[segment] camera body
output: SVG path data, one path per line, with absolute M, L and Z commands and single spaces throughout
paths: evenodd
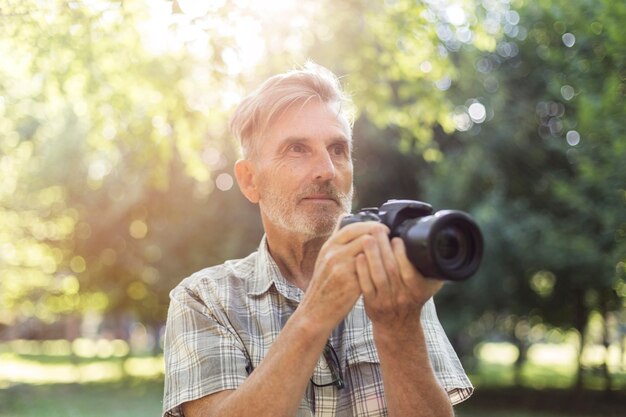
M 431 205 L 420 201 L 410 200 L 389 200 L 377 208 L 364 208 L 357 213 L 344 217 L 340 224 L 340 228 L 352 223 L 367 221 L 377 221 L 386 225 L 391 231 L 390 238 L 400 237 L 404 242 L 409 260 L 425 277 L 451 281 L 463 281 L 472 276 L 479 268 L 483 251 L 483 239 L 479 227 L 470 215 L 462 211 L 450 210 L 442 210 L 434 213 Z

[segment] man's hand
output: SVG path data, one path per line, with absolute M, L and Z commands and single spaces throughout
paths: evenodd
M 356 256 L 356 266 L 359 283 L 363 294 L 366 312 L 372 322 L 374 339 L 380 359 L 387 404 L 390 416 L 453 416 L 452 407 L 446 394 L 436 379 L 430 363 L 423 331 L 420 319 L 422 307 L 443 285 L 443 281 L 424 278 L 407 257 L 403 241 L 399 238 L 393 238 L 390 242 L 388 236 L 389 230 L 383 224 L 363 241 L 364 252 Z
M 329 333 L 348 314 L 361 294 L 361 290 L 357 273 L 356 257 L 363 253 L 365 244 L 381 226 L 379 223 L 369 222 L 362 222 L 349 225 L 336 231 L 323 245 L 316 260 L 314 274 L 299 308 L 307 312 L 307 316 L 315 323 L 323 325 Z
M 406 331 L 407 325 L 419 318 L 422 306 L 444 285 L 441 280 L 427 279 L 415 268 L 407 257 L 404 242 L 399 238 L 394 238 L 389 242 L 387 227 L 381 225 L 374 233 L 363 242 L 364 253 L 357 255 L 356 266 L 359 282 L 364 298 L 366 311 L 374 325 L 381 323 L 389 331 L 396 329 L 401 332 Z

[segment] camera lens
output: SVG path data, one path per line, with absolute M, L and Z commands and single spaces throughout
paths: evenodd
M 447 225 L 438 232 L 435 237 L 435 255 L 444 266 L 451 269 L 460 267 L 468 261 L 468 244 L 467 237 L 461 228 L 457 225 Z
M 458 257 L 461 247 L 458 230 L 451 227 L 447 227 L 438 233 L 435 239 L 436 243 L 436 253 L 442 258 L 447 261 L 453 260 Z
M 451 210 L 443 210 L 432 215 L 406 221 L 399 227 L 397 235 L 401 236 L 405 243 L 409 259 L 424 276 L 455 281 L 465 280 L 475 273 L 480 264 L 483 250 L 483 239 L 477 224 L 467 213 Z

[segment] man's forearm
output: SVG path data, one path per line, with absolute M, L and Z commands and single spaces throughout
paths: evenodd
M 446 393 L 437 380 L 429 360 L 424 334 L 419 320 L 400 337 L 391 334 L 382 329 L 374 327 L 374 338 L 380 358 L 386 400 L 390 417 L 425 416 L 449 417 L 454 415 L 451 403 Z
M 287 323 L 260 364 L 239 388 L 224 395 L 214 398 L 210 395 L 184 405 L 185 417 L 214 416 L 226 416 L 230 417 L 245 416 L 257 417 L 268 416 L 290 416 L 295 415 L 308 383 L 328 337 L 324 330 L 317 330 L 315 326 L 309 323 L 305 315 L 296 313 Z

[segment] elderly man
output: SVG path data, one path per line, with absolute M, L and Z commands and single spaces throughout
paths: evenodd
M 473 389 L 436 317 L 432 296 L 441 288 L 441 280 L 425 279 L 407 258 L 403 242 L 396 238 L 389 240 L 387 227 L 377 222 L 359 222 L 337 230 L 338 219 L 350 212 L 353 190 L 352 127 L 348 101 L 335 75 L 322 67 L 310 63 L 302 69 L 272 77 L 242 101 L 230 124 L 242 147 L 244 157 L 235 164 L 236 181 L 246 198 L 259 206 L 265 234 L 257 251 L 245 258 L 202 270 L 183 281 L 172 292 L 165 339 L 166 372 L 163 416 L 397 416 L 453 416 L 452 405 L 469 397 Z

